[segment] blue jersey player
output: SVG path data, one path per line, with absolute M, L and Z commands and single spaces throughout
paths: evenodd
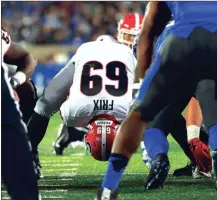
M 114 142 L 106 173 L 100 189 L 98 192 L 98 199 L 116 199 L 120 180 L 129 160 L 138 147 L 143 136 L 144 131 L 147 127 L 149 122 L 153 120 L 158 114 L 169 106 L 171 107 L 171 116 L 177 113 L 181 113 L 196 90 L 197 84 L 204 79 L 209 79 L 217 82 L 217 4 L 214 2 L 156 2 L 148 2 L 148 8 L 145 14 L 137 48 L 137 66 L 140 78 L 144 78 L 138 96 L 142 97 L 143 101 L 136 101 L 131 111 L 120 127 Z M 145 145 L 149 156 L 152 160 L 151 169 L 149 174 L 145 182 L 145 189 L 153 189 L 162 187 L 169 170 L 169 160 L 167 154 L 169 145 L 165 135 L 160 132 L 155 132 L 155 134 L 145 134 Z M 217 173 L 217 127 L 216 112 L 210 110 L 208 114 L 213 115 L 211 124 L 206 118 L 206 103 L 202 107 L 202 112 L 204 116 L 204 121 L 208 129 L 209 137 L 209 145 L 214 152 L 213 157 L 215 173 Z M 170 30 L 170 32 L 164 39 L 154 59 L 154 61 L 151 65 L 154 40 L 161 34 L 172 16 L 174 20 L 174 24 Z M 214 97 L 217 106 L 216 94 L 212 96 Z M 150 66 L 150 70 L 146 73 L 146 71 Z

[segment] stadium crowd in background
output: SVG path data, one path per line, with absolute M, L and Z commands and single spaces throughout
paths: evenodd
M 107 34 L 115 36 L 117 29 L 116 23 L 128 12 L 135 12 L 143 15 L 146 5 L 142 2 L 86 2 L 49 2 L 45 1 L 29 2 L 18 2 L 14 1 L 2 2 L 2 11 L 3 25 L 11 34 L 13 40 L 24 44 L 51 45 L 55 44 L 76 47 L 67 52 L 63 55 L 59 55 L 59 52 L 46 54 L 42 57 L 36 56 L 38 60 L 38 64 L 54 64 L 59 63 L 64 65 L 66 60 L 73 56 L 77 47 L 81 45 L 81 44 L 90 40 L 95 40 L 100 35 Z
M 130 12 L 136 12 L 142 15 L 145 9 L 144 2 L 91 2 L 49 2 L 40 1 L 36 2 L 2 2 L 2 15 L 4 24 L 11 33 L 14 41 L 25 42 L 33 44 L 56 44 L 75 45 L 79 46 L 81 43 L 96 39 L 100 35 L 106 34 L 115 35 L 117 29 L 116 25 L 123 15 Z

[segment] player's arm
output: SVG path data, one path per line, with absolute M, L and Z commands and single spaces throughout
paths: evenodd
M 139 74 L 139 78 L 143 78 L 147 69 L 150 66 L 152 58 L 153 49 L 155 38 L 161 34 L 171 17 L 171 13 L 166 3 L 166 2 L 153 1 L 148 3 L 144 17 L 141 29 L 137 46 L 137 66 Z
M 9 49 L 4 57 L 4 62 L 8 64 L 16 65 L 18 67 L 17 70 L 16 74 L 13 76 L 11 82 L 13 87 L 16 88 L 30 78 L 36 67 L 37 63 L 36 59 L 33 56 L 33 55 L 20 45 L 14 42 L 11 42 L 11 45 Z

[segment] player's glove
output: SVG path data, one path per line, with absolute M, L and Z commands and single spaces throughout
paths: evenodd
M 11 77 L 10 83 L 13 89 L 15 89 L 21 85 L 18 79 L 14 77 Z
M 201 171 L 206 173 L 211 171 L 212 169 L 212 159 L 210 153 L 209 147 L 200 140 L 201 139 L 196 138 L 189 141 L 190 149 L 191 153 L 192 152 L 195 159 L 196 163 L 200 170 Z

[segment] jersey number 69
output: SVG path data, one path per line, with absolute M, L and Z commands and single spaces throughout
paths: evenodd
M 128 78 L 125 64 L 121 62 L 117 61 L 113 61 L 108 63 L 105 67 L 106 73 L 106 77 L 113 81 L 118 81 L 118 86 L 116 89 L 115 85 L 108 85 L 110 84 L 105 85 L 105 89 L 110 95 L 115 96 L 121 96 L 125 94 L 127 92 L 128 88 Z M 100 93 L 103 87 L 103 78 L 99 75 L 90 75 L 90 71 L 92 67 L 94 71 L 95 70 L 103 70 L 103 66 L 100 62 L 96 61 L 91 61 L 86 63 L 83 67 L 83 69 L 81 79 L 80 89 L 82 93 L 88 96 L 94 96 Z M 116 72 L 118 69 L 119 73 L 117 75 Z

